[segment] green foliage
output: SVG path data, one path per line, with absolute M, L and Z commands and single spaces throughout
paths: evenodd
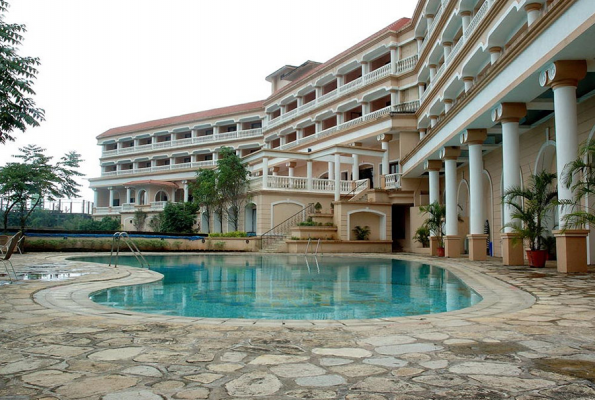
M 429 247 L 430 241 L 430 230 L 427 226 L 423 225 L 419 227 L 418 227 L 413 238 L 413 240 L 418 242 L 422 244 L 422 247 L 426 248 Z
M 168 202 L 165 207 L 163 212 L 160 215 L 160 232 L 171 233 L 194 233 L 194 225 L 196 222 L 198 207 L 195 203 L 174 203 Z
M 134 212 L 134 216 L 132 221 L 133 225 L 137 231 L 142 231 L 144 228 L 147 217 L 147 213 L 144 211 L 140 209 L 139 209 Z
M 106 216 L 99 220 L 88 219 L 80 222 L 77 230 L 90 231 L 118 231 L 121 227 L 120 219 Z
M 38 73 L 37 68 L 40 64 L 39 58 L 29 57 L 23 57 L 18 54 L 18 49 L 24 38 L 22 34 L 26 32 L 25 24 L 9 24 L 4 21 L 9 5 L 7 1 L 0 0 L 0 111 L 0 143 L 4 144 L 7 141 L 15 141 L 12 132 L 16 130 L 25 131 L 28 126 L 34 127 L 44 120 L 44 110 L 36 107 L 34 100 L 30 97 L 35 94 L 32 88 L 33 81 Z
M 527 239 L 531 250 L 538 250 L 543 249 L 544 245 L 545 224 L 548 218 L 548 214 L 553 208 L 557 206 L 557 197 L 558 193 L 553 184 L 557 174 L 550 173 L 546 171 L 543 171 L 538 174 L 532 176 L 529 184 L 526 188 L 518 187 L 512 187 L 507 189 L 503 197 L 503 203 L 512 207 L 512 211 L 511 216 L 513 221 L 504 225 L 504 227 L 509 227 L 518 235 L 518 239 L 522 240 Z
M 446 215 L 446 206 L 439 203 L 437 201 L 425 206 L 420 206 L 420 213 L 428 216 L 420 228 L 426 228 L 430 233 L 430 235 L 435 235 L 438 240 L 438 247 L 444 248 L 444 230 Z
M 153 216 L 149 221 L 149 226 L 153 232 L 164 232 L 163 227 L 164 221 L 164 217 L 163 213 L 159 213 L 159 214 Z
M 562 181 L 565 186 L 573 191 L 574 195 L 574 199 L 570 200 L 560 200 L 559 203 L 565 208 L 570 208 L 570 212 L 563 216 L 563 230 L 570 228 L 581 228 L 588 224 L 590 226 L 595 225 L 595 211 L 587 206 L 581 207 L 581 202 L 589 196 L 595 195 L 595 138 L 585 142 L 581 145 L 577 159 L 565 166 L 562 175 Z
M 230 225 L 236 230 L 238 229 L 239 219 L 240 213 L 248 199 L 247 194 L 249 183 L 248 177 L 249 173 L 239 157 L 235 153 L 233 149 L 224 146 L 220 151 L 216 170 L 198 170 L 196 182 L 192 186 L 193 200 L 201 207 L 206 215 L 208 221 L 210 221 L 212 215 L 217 214 L 222 217 L 225 214 Z M 208 227 L 207 231 L 211 232 L 211 227 Z M 201 227 L 203 231 L 205 227 Z
M 70 152 L 65 155 L 56 163 L 52 163 L 52 158 L 44 154 L 45 150 L 32 144 L 19 149 L 20 153 L 14 156 L 22 161 L 18 162 L 11 162 L 0 168 L 0 194 L 7 202 L 3 217 L 4 230 L 7 226 L 9 212 L 16 211 L 20 216 L 20 229 L 24 230 L 28 220 L 33 212 L 41 203 L 44 199 L 51 200 L 68 197 L 77 197 L 80 185 L 73 179 L 83 175 L 77 171 L 82 161 L 79 154 L 75 152 Z
M 233 232 L 221 233 L 211 233 L 207 236 L 212 237 L 247 237 L 247 233 L 242 231 L 231 231 Z
M 299 226 L 320 226 L 323 224 L 313 221 L 312 218 L 309 218 L 305 221 L 303 221 L 297 224 Z
M 353 231 L 356 237 L 356 240 L 368 240 L 371 232 L 369 226 L 360 227 L 359 225 L 354 227 Z
M 316 212 L 320 212 L 322 208 L 322 206 L 320 202 L 316 202 L 314 206 L 314 208 Z

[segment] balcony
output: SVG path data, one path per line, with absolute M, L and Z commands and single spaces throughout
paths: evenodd
M 387 189 L 397 189 L 401 187 L 401 173 L 392 173 L 394 174 L 390 174 L 384 175 L 384 181 L 385 183 L 384 188 Z
M 411 102 L 403 103 L 393 106 L 389 106 L 379 110 L 355 119 L 346 122 L 327 129 L 311 135 L 286 144 L 279 147 L 280 150 L 286 150 L 327 137 L 338 131 L 345 130 L 357 125 L 362 124 L 369 121 L 391 113 L 415 113 L 419 107 L 419 101 L 413 101 Z
M 390 75 L 391 75 L 391 64 L 388 64 L 348 83 L 318 98 L 276 118 L 270 121 L 264 129 L 264 131 L 270 130 L 286 121 L 305 114 L 314 108 L 328 103 L 342 95 L 352 92 Z M 396 64 L 396 75 L 413 69 L 417 63 L 418 57 L 416 55 L 400 60 Z
M 442 65 L 438 70 L 432 81 L 426 88 L 419 101 L 423 104 L 428 95 L 428 94 L 442 75 L 445 69 L 459 52 L 464 45 L 488 12 L 491 6 L 492 2 L 486 0 L 484 3 L 470 22 L 464 34 L 453 48 L 448 56 Z
M 274 176 L 267 176 L 267 185 L 263 188 L 262 177 L 252 178 L 250 182 L 250 189 L 253 190 L 265 189 L 270 190 L 295 191 L 302 191 L 333 194 L 335 189 L 335 180 L 312 178 L 309 185 L 308 178 L 304 177 Z M 362 179 L 360 180 L 342 180 L 339 182 L 341 195 L 351 194 L 353 195 L 369 188 L 369 179 Z
M 179 164 L 172 164 L 168 165 L 156 166 L 144 168 L 138 168 L 126 170 L 122 170 L 106 172 L 103 172 L 101 176 L 104 177 L 121 176 L 138 175 L 142 175 L 154 172 L 160 172 L 182 170 L 186 170 L 214 166 L 216 162 L 213 160 L 206 160 L 208 161 L 203 161 Z
M 124 148 L 113 150 L 103 151 L 102 157 L 107 157 L 125 154 L 138 153 L 155 150 L 171 148 L 178 148 L 200 144 L 225 141 L 247 139 L 245 138 L 261 137 L 263 134 L 262 127 L 254 129 L 223 133 L 169 141 L 159 142 L 150 144 Z

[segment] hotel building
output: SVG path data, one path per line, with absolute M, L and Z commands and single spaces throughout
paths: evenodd
M 417 207 L 436 201 L 446 204 L 446 256 L 455 258 L 466 252 L 472 260 L 486 259 L 487 247 L 507 265 L 523 264 L 520 246 L 512 246 L 511 233 L 501 227 L 510 220 L 510 210 L 501 203 L 502 189 L 527 183 L 531 174 L 544 170 L 560 173 L 565 165 L 577 157 L 579 144 L 595 134 L 595 0 L 420 0 L 411 19 L 402 18 L 324 63 L 308 61 L 298 66 L 285 65 L 265 78 L 271 85 L 271 95 L 263 100 L 110 129 L 96 137 L 101 148 L 101 176 L 90 180 L 95 193 L 95 217 L 120 216 L 125 230 L 132 230 L 133 211 L 142 209 L 151 214 L 159 212 L 167 201 L 189 201 L 189 185 L 200 168 L 214 168 L 221 147 L 232 147 L 251 170 L 250 200 L 240 218 L 243 230 L 262 235 L 314 202 L 320 202 L 335 226 L 334 238 L 347 243 L 354 240 L 353 226 L 371 226 L 371 242 L 383 244 L 383 250 L 427 251 L 411 239 L 424 219 Z M 583 270 L 587 263 L 595 263 L 595 231 L 589 228 L 556 233 L 559 270 L 566 271 Z M 561 208 L 550 217 L 549 232 L 556 232 L 567 209 Z M 229 229 L 223 217 L 215 216 L 211 230 Z M 559 182 L 559 198 L 571 200 L 573 193 Z

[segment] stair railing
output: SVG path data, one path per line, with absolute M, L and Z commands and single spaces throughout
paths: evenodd
M 289 231 L 291 227 L 296 226 L 297 224 L 306 220 L 308 214 L 314 213 L 314 203 L 310 203 L 299 211 L 261 235 L 261 250 L 262 250 L 274 243 L 284 238 Z
M 361 182 L 357 183 L 357 185 L 351 191 L 346 194 L 340 196 L 340 199 L 341 201 L 346 199 L 354 197 L 355 195 L 359 193 L 360 190 L 357 190 L 362 186 L 366 186 L 370 183 L 366 180 L 362 180 Z

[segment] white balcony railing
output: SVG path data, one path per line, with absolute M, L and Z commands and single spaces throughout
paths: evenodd
M 473 18 L 466 29 L 464 34 L 455 45 L 434 77 L 434 78 L 427 86 L 420 98 L 420 102 L 423 103 L 431 89 L 435 86 L 436 83 L 443 73 L 445 69 L 450 63 L 467 41 L 470 36 L 475 30 L 487 13 L 493 2 L 491 1 L 485 1 Z
M 150 205 L 150 210 L 163 210 L 168 202 L 166 201 L 158 201 L 156 202 L 151 202 Z
M 268 176 L 266 189 L 272 189 L 315 192 L 322 193 L 334 193 L 335 187 L 335 181 L 333 180 L 314 178 L 311 179 L 311 189 L 308 189 L 308 178 L 302 177 L 276 176 Z M 349 194 L 356 194 L 368 188 L 369 184 L 369 179 L 354 180 L 340 180 L 340 191 L 342 195 Z M 257 177 L 250 180 L 250 186 L 252 190 L 263 189 L 262 181 L 262 177 Z
M 115 215 L 119 214 L 122 210 L 122 206 L 114 206 L 112 207 L 95 207 L 94 212 L 94 214 L 107 215 Z
M 264 130 L 267 131 L 293 118 L 304 114 L 313 108 L 327 103 L 341 95 L 357 90 L 362 87 L 370 84 L 385 77 L 390 75 L 391 71 L 391 64 L 387 64 L 344 85 L 326 94 L 280 116 L 268 122 Z M 414 68 L 419 56 L 415 55 L 399 61 L 396 64 L 396 73 L 399 74 Z
M 202 161 L 186 163 L 157 166 L 148 167 L 105 172 L 102 173 L 102 177 L 118 176 L 137 175 L 142 175 L 153 172 L 159 172 L 192 169 L 212 166 L 216 165 L 214 160 L 208 160 L 206 161 Z
M 385 188 L 388 189 L 396 189 L 401 187 L 401 173 L 394 173 L 392 174 L 388 174 L 384 176 L 385 180 Z
M 155 143 L 130 147 L 122 148 L 114 150 L 103 151 L 102 157 L 106 157 L 124 154 L 137 153 L 148 151 L 170 148 L 177 148 L 212 142 L 228 141 L 232 140 L 256 137 L 262 136 L 262 129 L 260 128 L 231 132 L 227 132 L 218 134 L 201 136 L 170 141 L 159 142 Z
M 311 135 L 291 142 L 278 147 L 281 150 L 286 150 L 327 137 L 338 131 L 345 130 L 357 125 L 362 124 L 371 120 L 378 118 L 391 112 L 402 113 L 414 113 L 419 107 L 419 101 L 415 100 L 415 101 L 408 102 L 393 106 L 389 106 L 379 110 L 363 116 L 332 127 Z

